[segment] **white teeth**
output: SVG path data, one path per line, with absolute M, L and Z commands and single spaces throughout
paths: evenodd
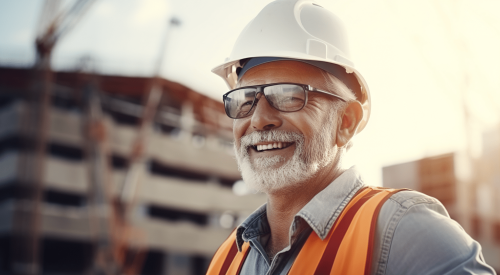
M 281 142 L 274 142 L 276 143 L 272 143 L 264 145 L 256 145 L 257 152 L 258 151 L 262 151 L 277 148 L 281 149 L 282 148 L 286 147 L 289 143 Z

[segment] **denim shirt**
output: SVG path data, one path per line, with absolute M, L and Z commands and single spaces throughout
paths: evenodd
M 374 244 L 371 274 L 495 274 L 494 270 L 484 262 L 480 245 L 465 232 L 458 223 L 451 219 L 442 204 L 436 199 L 415 191 L 402 191 L 393 195 L 382 207 L 377 222 Z M 240 273 L 242 275 L 287 274 L 309 234 L 317 234 L 323 241 L 344 208 L 359 189 L 365 186 L 357 170 L 353 167 L 347 170 L 317 195 L 296 214 L 289 230 L 289 245 L 279 252 L 273 259 L 269 259 L 264 249 L 270 236 L 270 229 L 267 219 L 265 204 L 248 217 L 237 229 L 236 240 L 239 251 L 244 242 L 249 242 L 250 250 Z

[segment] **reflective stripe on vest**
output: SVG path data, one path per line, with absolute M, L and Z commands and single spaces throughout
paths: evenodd
M 371 267 L 373 243 L 378 215 L 383 204 L 395 193 L 406 189 L 390 189 L 375 187 L 365 187 L 357 192 L 339 216 L 325 239 L 321 240 L 313 230 L 301 250 L 290 270 L 288 275 L 297 275 L 312 274 L 316 275 L 337 274 L 370 274 Z M 238 275 L 249 251 L 249 244 L 245 242 L 240 253 L 236 246 L 236 229 L 216 252 L 209 267 L 207 275 Z

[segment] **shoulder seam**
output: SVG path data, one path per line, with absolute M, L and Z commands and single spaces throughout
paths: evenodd
M 398 204 L 402 207 L 406 208 L 410 208 L 413 206 L 421 204 L 440 204 L 440 202 L 436 199 L 432 197 L 428 197 L 427 195 L 419 197 L 420 198 L 411 197 L 406 199 L 402 201 L 398 201 L 393 198 L 394 195 L 390 197 L 389 200 L 394 202 Z M 408 206 L 409 205 L 404 205 L 404 203 L 409 202 L 410 200 L 412 204 Z M 398 193 L 394 194 L 397 195 L 397 194 Z

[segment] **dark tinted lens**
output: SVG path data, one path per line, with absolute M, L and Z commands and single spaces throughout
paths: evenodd
M 226 111 L 229 117 L 234 118 L 240 118 L 246 116 L 251 110 L 252 105 L 255 98 L 256 88 L 241 88 L 243 89 L 236 90 L 227 95 L 224 102 Z
M 269 86 L 264 88 L 264 93 L 267 99 L 273 107 L 281 111 L 290 112 L 299 110 L 304 106 L 306 97 L 304 89 L 301 86 L 292 84 L 280 84 L 278 85 Z

